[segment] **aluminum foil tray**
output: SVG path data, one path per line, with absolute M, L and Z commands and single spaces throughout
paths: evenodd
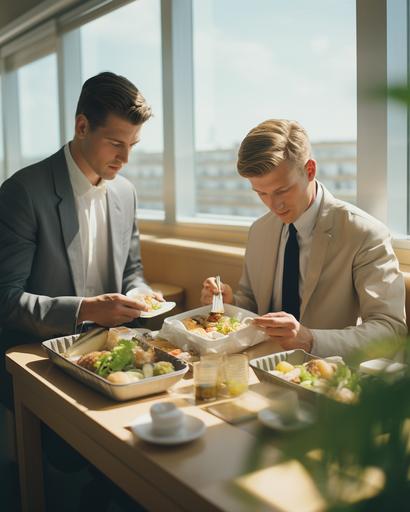
M 117 401 L 123 401 L 163 392 L 180 380 L 188 370 L 187 363 L 155 347 L 155 350 L 158 360 L 170 361 L 177 370 L 168 374 L 146 378 L 134 383 L 126 384 L 114 384 L 86 369 L 79 366 L 68 357 L 78 356 L 94 350 L 100 350 L 106 342 L 108 331 L 104 329 L 99 329 L 84 336 L 76 335 L 65 336 L 48 340 L 42 343 L 43 348 L 52 362 L 60 367 L 71 376 L 103 394 Z M 136 334 L 142 336 L 146 329 L 136 329 Z M 147 343 L 141 340 L 142 348 L 150 348 Z
M 317 392 L 313 390 L 304 388 L 298 384 L 290 382 L 270 373 L 280 361 L 287 361 L 293 365 L 301 365 L 306 362 L 318 358 L 300 349 L 293 350 L 280 352 L 257 358 L 250 360 L 249 364 L 254 371 L 258 378 L 262 381 L 273 383 L 296 391 L 302 398 L 313 400 L 318 396 Z

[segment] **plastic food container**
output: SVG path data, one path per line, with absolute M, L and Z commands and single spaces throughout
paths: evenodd
M 204 306 L 199 308 L 166 318 L 161 329 L 158 334 L 159 337 L 169 340 L 171 343 L 184 350 L 192 350 L 201 354 L 210 354 L 235 353 L 240 352 L 249 347 L 258 344 L 266 339 L 265 333 L 250 324 L 237 331 L 216 339 L 207 338 L 187 330 L 180 321 L 183 319 L 198 315 L 208 315 L 210 312 L 210 306 Z M 247 318 L 254 318 L 258 316 L 254 313 L 232 305 L 224 304 L 225 312 L 227 316 L 234 317 L 241 321 Z
M 82 337 L 80 341 L 76 343 L 80 335 L 72 335 L 51 339 L 43 342 L 42 346 L 52 362 L 60 367 L 71 376 L 103 394 L 117 401 L 123 401 L 163 392 L 180 380 L 188 369 L 188 364 L 156 348 L 155 349 L 158 360 L 168 361 L 172 363 L 176 371 L 166 374 L 143 379 L 139 381 L 127 384 L 114 384 L 86 369 L 79 366 L 68 357 L 76 357 L 95 350 L 101 350 L 107 341 L 108 330 L 100 330 L 93 335 Z M 136 334 L 140 333 L 141 337 L 145 329 L 136 329 Z M 145 349 L 150 347 L 146 342 L 140 341 Z

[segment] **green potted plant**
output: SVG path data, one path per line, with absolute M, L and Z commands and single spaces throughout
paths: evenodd
M 404 340 L 401 345 L 407 369 L 394 379 L 387 374 L 365 377 L 360 380 L 361 391 L 359 401 L 352 405 L 345 405 L 324 397 L 318 399 L 316 405 L 317 421 L 312 425 L 300 431 L 283 435 L 261 426 L 247 466 L 247 472 L 259 469 L 266 463 L 266 447 L 275 439 L 275 445 L 280 447 L 282 454 L 280 462 L 295 460 L 306 469 L 326 503 L 326 510 L 334 512 L 376 512 L 380 511 L 401 512 L 410 506 L 410 340 Z M 346 363 L 353 368 L 357 368 L 359 362 L 381 356 L 388 357 L 397 349 L 397 342 L 387 341 L 370 345 L 365 352 L 356 353 Z

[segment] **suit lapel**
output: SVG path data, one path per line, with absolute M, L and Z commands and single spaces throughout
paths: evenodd
M 302 319 L 311 296 L 315 289 L 321 275 L 323 266 L 327 253 L 328 245 L 332 238 L 333 213 L 332 209 L 333 197 L 323 186 L 323 194 L 322 203 L 319 211 L 316 225 L 314 231 L 309 258 L 309 262 L 306 275 L 301 305 L 300 318 Z
M 76 295 L 83 296 L 85 292 L 85 271 L 83 263 L 81 243 L 78 218 L 75 202 L 63 148 L 59 152 L 55 154 L 51 161 L 56 193 L 61 199 L 58 205 L 61 227 Z
M 113 259 L 110 263 L 110 268 L 111 272 L 110 276 L 110 280 L 113 281 L 112 285 L 114 290 L 122 291 L 122 272 L 119 263 L 123 258 L 122 249 L 123 251 L 123 232 L 122 228 L 123 224 L 123 218 L 120 198 L 112 182 L 107 182 L 107 207 L 108 212 L 109 240 L 111 244 L 111 249 L 110 253 Z
M 283 227 L 283 223 L 272 214 L 272 222 L 270 227 L 266 232 L 266 236 L 263 241 L 263 247 L 258 257 L 262 259 L 260 261 L 259 280 L 258 287 L 260 291 L 259 297 L 258 310 L 259 314 L 264 314 L 271 311 L 271 304 L 273 295 L 274 277 L 276 269 L 278 253 L 281 235 Z

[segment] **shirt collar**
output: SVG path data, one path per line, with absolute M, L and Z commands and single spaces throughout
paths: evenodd
M 102 179 L 100 181 L 97 185 L 92 185 L 80 169 L 72 157 L 71 153 L 68 142 L 64 147 L 64 152 L 67 164 L 70 179 L 73 189 L 75 196 L 83 196 L 88 193 L 95 193 L 97 192 L 106 193 L 106 181 Z
M 323 195 L 323 190 L 319 183 L 315 181 L 316 185 L 316 196 L 313 202 L 305 212 L 293 223 L 299 235 L 303 238 L 310 236 L 315 226 L 321 202 Z

